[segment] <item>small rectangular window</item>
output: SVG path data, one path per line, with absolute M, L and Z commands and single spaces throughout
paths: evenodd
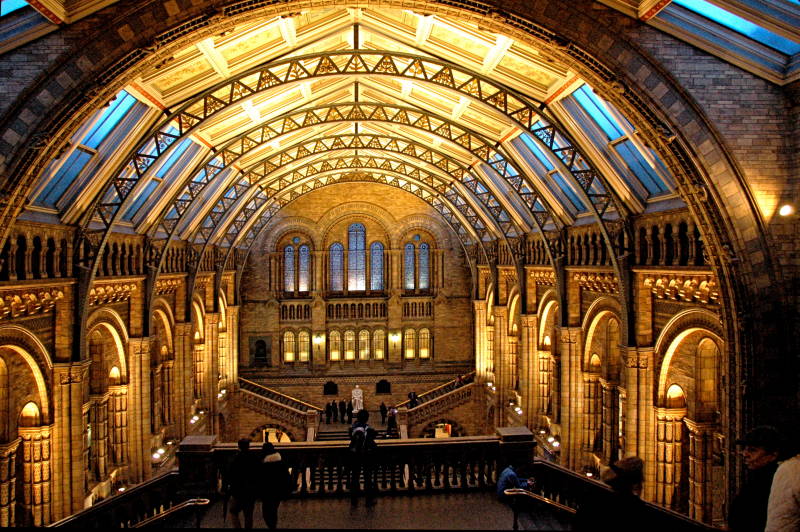
M 121 91 L 113 102 L 105 109 L 90 131 L 86 135 L 81 143 L 90 148 L 96 149 L 100 144 L 110 133 L 135 103 L 136 99 L 125 91 Z

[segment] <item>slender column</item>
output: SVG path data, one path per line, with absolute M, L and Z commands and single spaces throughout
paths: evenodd
M 91 435 L 92 443 L 91 470 L 95 477 L 94 480 L 98 482 L 105 480 L 108 476 L 108 416 L 109 394 L 91 396 L 91 403 L 89 415 L 92 431 Z
M 51 522 L 50 501 L 50 427 L 19 427 L 21 441 L 22 460 L 20 473 L 22 482 L 18 506 L 22 512 L 21 521 L 24 526 L 43 526 Z
M 171 427 L 174 422 L 174 405 L 175 401 L 174 394 L 174 360 L 167 360 L 162 363 L 162 380 L 161 384 L 163 401 L 162 402 L 163 415 L 161 415 L 166 426 Z
M 52 464 L 54 475 L 59 481 L 54 485 L 52 511 L 52 520 L 58 520 L 84 508 L 86 472 L 85 454 L 86 450 L 84 404 L 84 386 L 88 385 L 87 378 L 89 361 L 75 363 L 56 363 L 53 368 L 54 380 L 58 384 L 54 389 L 51 415 L 54 422 L 52 434 L 54 454 Z M 17 494 L 18 502 L 22 495 Z M 48 444 L 48 461 L 50 449 Z
M 540 427 L 548 427 L 547 417 L 553 413 L 549 411 L 550 403 L 552 369 L 553 363 L 551 355 L 548 351 L 538 350 L 538 363 L 539 367 L 537 411 L 537 421 Z
M 539 362 L 537 351 L 537 341 L 538 319 L 537 315 L 528 315 L 522 314 L 520 320 L 522 329 L 520 333 L 521 342 L 519 347 L 521 352 L 520 385 L 520 393 L 522 397 L 525 423 L 531 430 L 535 429 L 538 423 L 537 415 L 538 399 Z
M 599 374 L 595 373 L 584 374 L 584 394 L 583 398 L 584 426 L 583 448 L 585 453 L 585 459 L 587 463 L 592 463 L 595 444 L 601 425 L 602 403 L 601 387 L 599 380 Z
M 130 465 L 129 469 L 131 482 L 140 482 L 148 478 L 151 470 L 150 463 L 150 449 L 151 445 L 150 422 L 152 404 L 150 378 L 151 372 L 149 338 L 129 338 L 129 363 L 128 370 L 129 374 L 128 395 L 129 400 L 128 429 Z
M 474 343 L 476 352 L 475 354 L 477 378 L 479 382 L 490 380 L 488 368 L 489 367 L 487 351 L 486 328 L 486 319 L 485 302 L 481 300 L 473 300 L 473 304 L 474 320 L 475 324 L 474 329 Z
M 192 330 L 192 322 L 180 322 L 175 324 L 174 357 L 174 393 L 175 401 L 172 415 L 174 419 L 176 437 L 181 438 L 186 435 L 188 414 L 191 410 L 194 398 L 194 384 L 193 361 L 194 353 L 191 336 Z
M 573 469 L 577 467 L 581 448 L 581 438 L 582 414 L 580 406 L 580 399 L 583 395 L 583 380 L 580 376 L 581 364 L 581 339 L 582 331 L 580 327 L 560 327 L 558 334 L 560 345 L 561 370 L 560 375 L 560 393 L 561 455 L 562 465 Z
M 686 414 L 686 410 L 682 408 L 662 408 L 655 408 L 657 421 L 656 468 L 656 477 L 655 502 L 670 508 L 675 509 L 681 498 L 679 491 L 682 471 L 682 458 L 684 450 L 682 446 L 683 420 Z
M 16 456 L 21 439 L 20 437 L 8 443 L 0 444 L 0 528 L 4 528 L 14 526 L 15 522 L 16 498 Z
M 711 468 L 712 464 L 711 455 L 714 424 L 710 423 L 698 423 L 688 419 L 683 419 L 689 431 L 689 516 L 699 521 L 710 523 L 712 519 L 712 476 Z
M 209 410 L 208 420 L 208 425 L 209 433 L 213 434 L 216 430 L 217 415 L 217 394 L 220 388 L 219 341 L 219 328 L 218 324 L 220 319 L 220 313 L 207 313 L 205 317 L 206 321 L 205 337 L 206 357 L 207 362 L 206 367 L 206 388 L 204 391 L 206 398 L 205 404 Z
M 602 425 L 602 461 L 607 464 L 618 459 L 619 439 L 618 435 L 619 427 L 619 396 L 617 388 L 615 384 L 602 378 L 598 380 L 601 387 L 602 403 L 601 421 Z
M 115 385 L 109 387 L 109 395 L 108 404 L 110 461 L 112 465 L 119 467 L 126 465 L 128 460 L 127 445 L 128 440 L 127 431 L 127 385 Z
M 227 308 L 228 332 L 229 336 L 228 343 L 229 354 L 228 359 L 229 368 L 228 373 L 228 383 L 227 387 L 229 393 L 238 386 L 238 370 L 237 355 L 239 352 L 238 336 L 239 316 L 239 306 L 232 305 Z

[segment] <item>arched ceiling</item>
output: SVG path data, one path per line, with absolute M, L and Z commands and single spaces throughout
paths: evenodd
M 465 244 L 517 237 L 524 233 L 551 233 L 573 223 L 616 222 L 662 201 L 677 201 L 669 174 L 633 127 L 618 111 L 585 88 L 583 100 L 561 101 L 585 84 L 576 74 L 541 50 L 489 31 L 472 21 L 402 10 L 355 8 L 328 8 L 250 22 L 188 46 L 133 79 L 106 109 L 100 109 L 73 137 L 71 147 L 43 173 L 30 198 L 29 216 L 57 215 L 60 221 L 84 226 L 90 242 L 101 243 L 112 229 L 144 233 L 157 240 L 185 239 L 195 245 L 249 246 L 269 219 L 293 198 L 329 184 L 358 180 L 376 181 L 416 195 L 435 207 Z M 645 193 L 623 142 L 666 183 L 660 193 Z M 592 107 L 592 101 L 621 131 L 619 139 L 599 140 L 607 126 Z

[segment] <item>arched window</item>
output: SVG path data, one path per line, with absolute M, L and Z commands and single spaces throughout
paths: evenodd
M 369 331 L 365 330 L 361 330 L 359 334 L 359 359 L 364 360 L 369 359 L 370 349 L 370 336 Z
M 289 245 L 284 248 L 284 290 L 287 292 L 294 292 L 295 286 L 295 273 L 294 250 L 293 246 Z
M 425 328 L 419 331 L 419 336 L 418 340 L 419 346 L 419 357 L 422 359 L 430 358 L 430 334 L 429 329 Z
M 344 247 L 339 243 L 335 243 L 330 246 L 330 290 L 339 292 L 343 291 L 343 263 Z
M 409 243 L 404 246 L 404 288 L 407 290 L 413 290 L 415 287 L 415 245 Z
M 418 286 L 420 290 L 426 290 L 430 288 L 430 247 L 426 242 L 419 245 L 419 281 Z
M 332 331 L 329 335 L 329 350 L 330 360 L 337 361 L 341 359 L 341 338 L 340 333 L 336 331 Z
M 302 245 L 299 249 L 299 276 L 298 290 L 301 292 L 308 292 L 310 283 L 310 250 L 308 245 Z
M 351 330 L 347 330 L 344 335 L 344 348 L 345 360 L 355 360 L 355 332 Z
M 385 332 L 382 330 L 376 330 L 373 334 L 373 347 L 372 345 L 373 358 L 377 360 L 381 360 L 384 358 L 385 346 Z
M 416 354 L 416 337 L 414 329 L 407 329 L 404 335 L 405 359 L 411 359 L 415 358 Z
M 384 265 L 384 247 L 382 243 L 378 242 L 374 242 L 371 246 L 370 252 L 371 258 L 370 273 L 371 271 L 370 290 L 376 291 L 380 291 L 384 289 L 383 271 Z
M 288 331 L 284 333 L 283 343 L 284 359 L 285 362 L 294 362 L 295 358 L 295 340 L 294 333 Z
M 298 360 L 301 362 L 308 362 L 309 358 L 310 341 L 310 337 L 308 331 L 301 331 L 298 335 Z
M 359 223 L 354 223 L 349 226 L 348 231 L 348 290 L 353 291 L 364 291 L 366 288 L 366 279 L 365 226 Z

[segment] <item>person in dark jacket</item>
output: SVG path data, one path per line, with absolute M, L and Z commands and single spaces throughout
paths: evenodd
M 388 408 L 385 403 L 385 402 L 382 401 L 379 408 L 381 417 L 381 424 L 385 426 L 386 422 L 388 412 Z
M 748 470 L 747 480 L 738 494 L 733 498 L 730 507 L 728 522 L 730 530 L 734 532 L 745 531 L 763 531 L 766 527 L 768 503 L 774 474 L 778 467 L 778 462 L 783 444 L 782 436 L 775 428 L 768 426 L 759 426 L 748 432 L 744 438 L 736 441 L 737 445 L 743 446 L 742 454 L 745 465 Z
M 347 419 L 347 423 L 352 425 L 353 421 L 353 417 L 354 409 L 352 401 L 348 401 L 346 409 Z
M 331 406 L 331 402 L 326 404 L 325 413 L 325 422 L 326 424 L 330 424 L 333 413 L 333 410 Z
M 268 528 L 272 530 L 277 529 L 278 509 L 281 501 L 285 499 L 290 493 L 290 475 L 287 467 L 281 456 L 270 442 L 264 442 L 262 449 L 264 456 L 261 463 L 262 491 L 261 495 L 263 518 Z
M 351 504 L 356 505 L 361 488 L 360 482 L 363 472 L 364 486 L 367 505 L 372 505 L 375 501 L 376 488 L 374 480 L 374 454 L 377 447 L 376 439 L 377 431 L 368 425 L 369 414 L 367 410 L 362 409 L 357 412 L 356 421 L 350 429 L 350 443 L 348 448 L 350 459 L 350 466 L 349 485 L 351 500 Z
M 604 493 L 594 493 L 580 504 L 572 529 L 578 531 L 613 530 L 617 532 L 640 532 L 644 530 L 659 530 L 653 523 L 648 522 L 645 503 L 640 499 L 643 481 L 643 462 L 639 457 L 631 456 L 614 463 L 601 473 L 601 480 L 611 487 L 611 491 Z
M 255 487 L 258 481 L 259 462 L 256 454 L 249 452 L 250 440 L 243 438 L 238 441 L 239 452 L 234 457 L 229 467 L 226 482 L 226 492 L 231 496 L 229 510 L 234 528 L 242 528 L 239 516 L 240 512 L 244 514 L 244 528 L 252 530 L 254 508 L 257 494 Z
M 341 423 L 345 423 L 346 421 L 347 404 L 343 399 L 341 400 L 340 400 L 338 405 L 339 407 L 339 418 Z
M 338 414 L 338 407 L 337 403 L 335 399 L 334 399 L 327 405 L 331 408 L 332 418 L 332 419 L 334 423 L 338 422 L 339 417 Z

